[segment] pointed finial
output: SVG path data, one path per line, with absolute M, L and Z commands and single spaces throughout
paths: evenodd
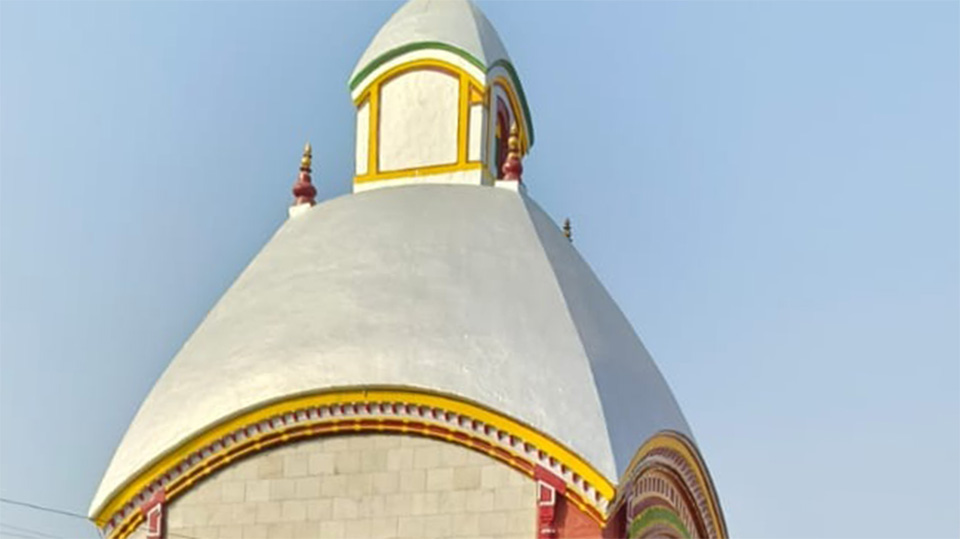
M 312 161 L 312 146 L 308 141 L 305 145 L 301 162 L 301 169 L 305 168 L 309 171 L 311 167 Z
M 312 158 L 312 147 L 308 141 L 304 148 L 300 166 L 300 171 L 297 182 L 294 185 L 292 191 L 295 198 L 294 202 L 291 206 L 298 206 L 306 204 L 311 206 L 315 204 L 316 189 L 312 184 L 311 172 Z
M 572 242 L 572 230 L 570 218 L 566 218 L 564 222 L 563 229 L 563 234 L 568 240 Z
M 510 180 L 522 182 L 522 175 L 523 169 L 521 161 L 519 132 L 515 120 L 511 125 L 509 133 L 508 144 L 508 153 L 502 168 L 502 176 L 504 180 Z

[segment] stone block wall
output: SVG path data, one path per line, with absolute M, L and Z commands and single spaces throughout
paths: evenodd
M 326 437 L 290 444 L 243 459 L 202 481 L 168 505 L 168 539 L 186 535 L 196 539 L 401 538 L 457 537 L 462 538 L 536 538 L 536 489 L 533 479 L 486 455 L 453 443 L 409 435 L 383 434 L 354 434 Z

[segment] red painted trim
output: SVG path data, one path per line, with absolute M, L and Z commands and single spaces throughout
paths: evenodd
M 159 489 L 154 493 L 152 497 L 140 506 L 140 511 L 144 515 L 146 526 L 146 539 L 163 539 L 165 535 L 165 529 L 166 511 L 165 507 L 166 495 L 164 489 Z

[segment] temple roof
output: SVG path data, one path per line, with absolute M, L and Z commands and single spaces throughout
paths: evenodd
M 623 314 L 590 269 L 551 219 L 522 192 L 477 186 L 419 185 L 365 192 L 323 202 L 285 223 L 222 297 L 169 365 L 142 405 L 119 446 L 92 502 L 91 515 L 138 472 L 183 442 L 234 415 L 289 396 L 332 389 L 380 386 L 412 388 L 455 396 L 491 408 L 535 428 L 568 447 L 614 484 L 639 446 L 656 431 L 672 430 L 691 435 L 671 392 Z
M 496 31 L 481 11 L 468 0 L 411 0 L 402 6 L 378 32 L 358 62 L 350 78 L 352 86 L 356 83 L 359 75 L 385 56 L 420 46 L 438 45 L 455 48 L 458 53 L 466 53 L 470 60 L 481 65 L 484 70 L 499 60 L 510 60 Z

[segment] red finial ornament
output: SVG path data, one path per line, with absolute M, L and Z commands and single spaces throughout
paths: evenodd
M 311 145 L 306 143 L 301 161 L 300 171 L 297 182 L 293 185 L 292 192 L 295 198 L 293 206 L 297 206 L 307 204 L 311 206 L 315 204 L 316 189 L 312 184 L 311 173 L 312 151 Z
M 506 158 L 502 167 L 502 180 L 522 182 L 522 177 L 523 167 L 521 161 L 519 136 L 516 121 L 511 124 L 508 141 L 508 153 Z

